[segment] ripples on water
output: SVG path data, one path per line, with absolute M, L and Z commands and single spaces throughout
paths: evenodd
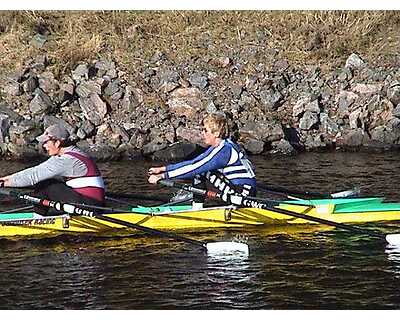
M 103 238 L 63 236 L 51 239 L 10 241 L 0 240 L 0 269 L 2 273 L 0 280 L 0 309 L 398 309 L 400 301 L 399 293 L 400 277 L 400 252 L 364 235 L 359 235 L 319 225 L 255 228 L 240 230 L 209 230 L 199 233 L 190 233 L 185 236 L 208 242 L 246 238 L 250 248 L 250 256 L 208 257 L 197 248 L 180 242 L 144 235 L 116 238 Z M 376 154 L 303 154 L 293 158 L 279 157 L 254 157 L 259 180 L 264 183 L 317 192 L 332 192 L 360 185 L 363 195 L 385 195 L 392 199 L 399 199 L 397 185 L 398 153 Z M 101 164 L 109 190 L 117 192 L 164 193 L 169 195 L 172 191 L 146 184 L 146 174 L 148 167 L 156 163 L 133 161 Z M 386 233 L 399 232 L 398 223 L 371 223 L 363 226 Z M 13 172 L 24 167 L 23 163 L 3 163 L 1 174 Z

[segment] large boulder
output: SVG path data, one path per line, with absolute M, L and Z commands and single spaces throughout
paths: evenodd
M 268 142 L 277 141 L 284 137 L 284 133 L 281 124 L 277 122 L 269 121 L 259 121 L 255 122 L 253 121 L 249 121 L 244 124 L 244 126 L 238 130 L 240 134 L 243 138 L 250 138 L 255 140 Z
M 300 120 L 299 124 L 299 128 L 303 130 L 311 130 L 311 129 L 316 127 L 319 122 L 319 116 L 317 113 L 310 111 L 306 111 L 303 116 Z
M 387 90 L 387 96 L 390 101 L 396 106 L 400 104 L 400 82 L 395 81 L 397 82 L 392 83 Z
M 92 93 L 85 97 L 79 98 L 79 104 L 81 108 L 86 119 L 90 121 L 97 126 L 103 123 L 104 118 L 108 112 L 106 104 L 97 93 Z
M 154 152 L 153 158 L 160 161 L 167 162 L 173 162 L 192 159 L 203 150 L 199 146 L 193 143 L 186 141 L 179 141 L 179 142 L 169 145 L 165 148 L 161 150 Z
M 274 154 L 276 153 L 288 155 L 296 154 L 297 152 L 295 148 L 286 140 L 285 139 L 281 139 L 281 140 L 273 142 L 271 145 L 272 149 L 270 152 L 270 153 Z
M 358 55 L 354 53 L 352 53 L 348 58 L 346 61 L 345 66 L 347 68 L 353 70 L 358 70 L 363 68 L 367 65 L 366 64 L 362 58 Z
M 177 89 L 172 92 L 171 97 L 167 102 L 170 111 L 177 116 L 184 116 L 189 119 L 194 119 L 198 113 L 203 112 L 204 108 L 201 98 L 201 93 L 199 89 L 191 87 L 192 88 L 181 88 Z
M 251 138 L 247 139 L 246 140 L 243 144 L 244 149 L 251 154 L 261 154 L 264 150 L 265 142 L 256 139 Z
M 30 101 L 29 108 L 30 112 L 34 115 L 40 115 L 48 113 L 54 109 L 55 105 L 49 96 L 44 92 L 40 89 L 37 89 L 34 97 L 31 102 Z

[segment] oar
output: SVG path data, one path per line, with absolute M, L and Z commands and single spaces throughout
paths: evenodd
M 186 203 L 192 201 L 192 199 L 186 199 L 184 198 L 173 201 L 167 202 L 171 199 L 165 197 L 165 199 L 160 197 L 155 197 L 143 195 L 146 198 L 140 198 L 140 195 L 133 195 L 135 196 L 130 198 L 133 198 L 145 200 L 153 200 L 161 202 L 165 202 L 159 206 L 162 206 L 160 207 L 168 206 L 172 206 L 174 205 Z M 105 197 L 105 199 L 116 203 L 128 205 L 132 207 L 136 207 L 140 206 L 139 204 L 135 203 L 129 202 L 109 196 L 108 194 L 113 194 L 115 193 L 108 193 Z M 123 197 L 124 199 L 124 195 L 128 195 L 126 194 L 118 194 L 116 193 L 114 194 Z
M 110 197 L 106 196 L 105 199 L 116 203 L 127 205 L 133 208 L 136 207 L 144 207 L 140 205 L 135 203 L 128 202 Z M 166 202 L 158 206 L 162 207 L 171 206 L 187 203 L 192 200 L 190 199 L 180 199 L 182 200 L 178 200 L 170 202 Z M 105 210 L 111 209 L 109 208 L 105 208 Z M 112 209 L 113 211 L 111 212 L 116 212 Z
M 19 212 L 27 210 L 31 210 L 35 207 L 31 205 L 27 206 L 26 206 L 18 208 L 8 210 L 0 212 L 0 214 L 7 214 L 12 213 Z
M 360 193 L 360 188 L 355 188 L 334 193 L 320 193 L 300 190 L 283 188 L 283 187 L 274 186 L 262 184 L 257 184 L 257 188 L 265 191 L 284 195 L 288 196 L 295 195 L 310 197 L 315 198 L 346 198 L 358 196 Z
M 106 200 L 120 204 L 129 205 L 127 206 L 133 207 L 137 207 L 138 205 L 139 204 L 129 202 L 122 200 L 114 198 L 109 196 L 105 196 L 105 200 Z
M 76 207 L 87 209 L 91 209 L 103 212 L 103 214 L 120 213 L 130 213 L 130 209 L 120 209 L 109 207 L 100 206 L 94 205 L 89 205 L 81 203 L 74 203 L 72 202 L 68 204 L 70 204 Z
M 324 224 L 351 231 L 372 236 L 373 237 L 381 239 L 394 246 L 400 246 L 400 234 L 384 234 L 358 227 L 332 221 L 317 217 L 316 217 L 279 208 L 273 206 L 273 202 L 269 200 L 261 201 L 250 199 L 247 197 L 235 194 L 223 196 L 221 194 L 211 191 L 195 188 L 189 185 L 180 184 L 170 180 L 160 180 L 159 183 L 166 186 L 181 189 L 208 197 L 209 198 L 216 198 L 221 199 L 228 203 L 244 207 L 259 208 L 286 215 L 323 224 Z
M 92 210 L 81 208 L 72 204 L 44 199 L 30 195 L 17 192 L 13 190 L 7 190 L 3 188 L 0 188 L 0 194 L 7 195 L 35 204 L 55 209 L 55 210 L 77 216 L 85 216 L 97 218 L 97 219 L 121 225 L 148 233 L 163 237 L 170 238 L 191 244 L 199 247 L 206 251 L 209 254 L 215 254 L 240 252 L 247 255 L 249 251 L 248 245 L 244 243 L 234 242 L 213 242 L 209 243 L 188 238 L 170 232 L 162 231 L 137 224 L 125 221 L 101 214 Z
M 165 202 L 169 201 L 169 197 L 167 196 L 157 196 L 141 194 L 131 193 L 122 193 L 110 192 L 106 192 L 106 197 L 121 198 L 128 199 L 147 200 L 152 201 Z

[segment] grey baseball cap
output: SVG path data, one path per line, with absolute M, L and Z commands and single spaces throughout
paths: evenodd
M 68 140 L 70 135 L 68 131 L 63 125 L 59 124 L 55 124 L 50 126 L 45 130 L 43 134 L 37 137 L 35 139 L 41 143 L 44 143 L 48 141 L 53 139 L 57 140 L 64 141 Z

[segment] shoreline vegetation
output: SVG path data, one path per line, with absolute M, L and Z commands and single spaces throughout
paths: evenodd
M 395 11 L 110 11 L 106 12 L 88 11 L 2 11 L 0 16 L 0 146 L 2 158 L 23 159 L 37 157 L 41 152 L 34 139 L 46 126 L 58 122 L 64 123 L 80 147 L 99 160 L 145 157 L 161 160 L 179 160 L 195 154 L 201 146 L 200 120 L 205 113 L 220 110 L 227 113 L 232 125 L 232 134 L 249 154 L 293 154 L 304 151 L 349 150 L 397 150 L 400 143 L 400 71 L 399 37 L 400 13 Z

